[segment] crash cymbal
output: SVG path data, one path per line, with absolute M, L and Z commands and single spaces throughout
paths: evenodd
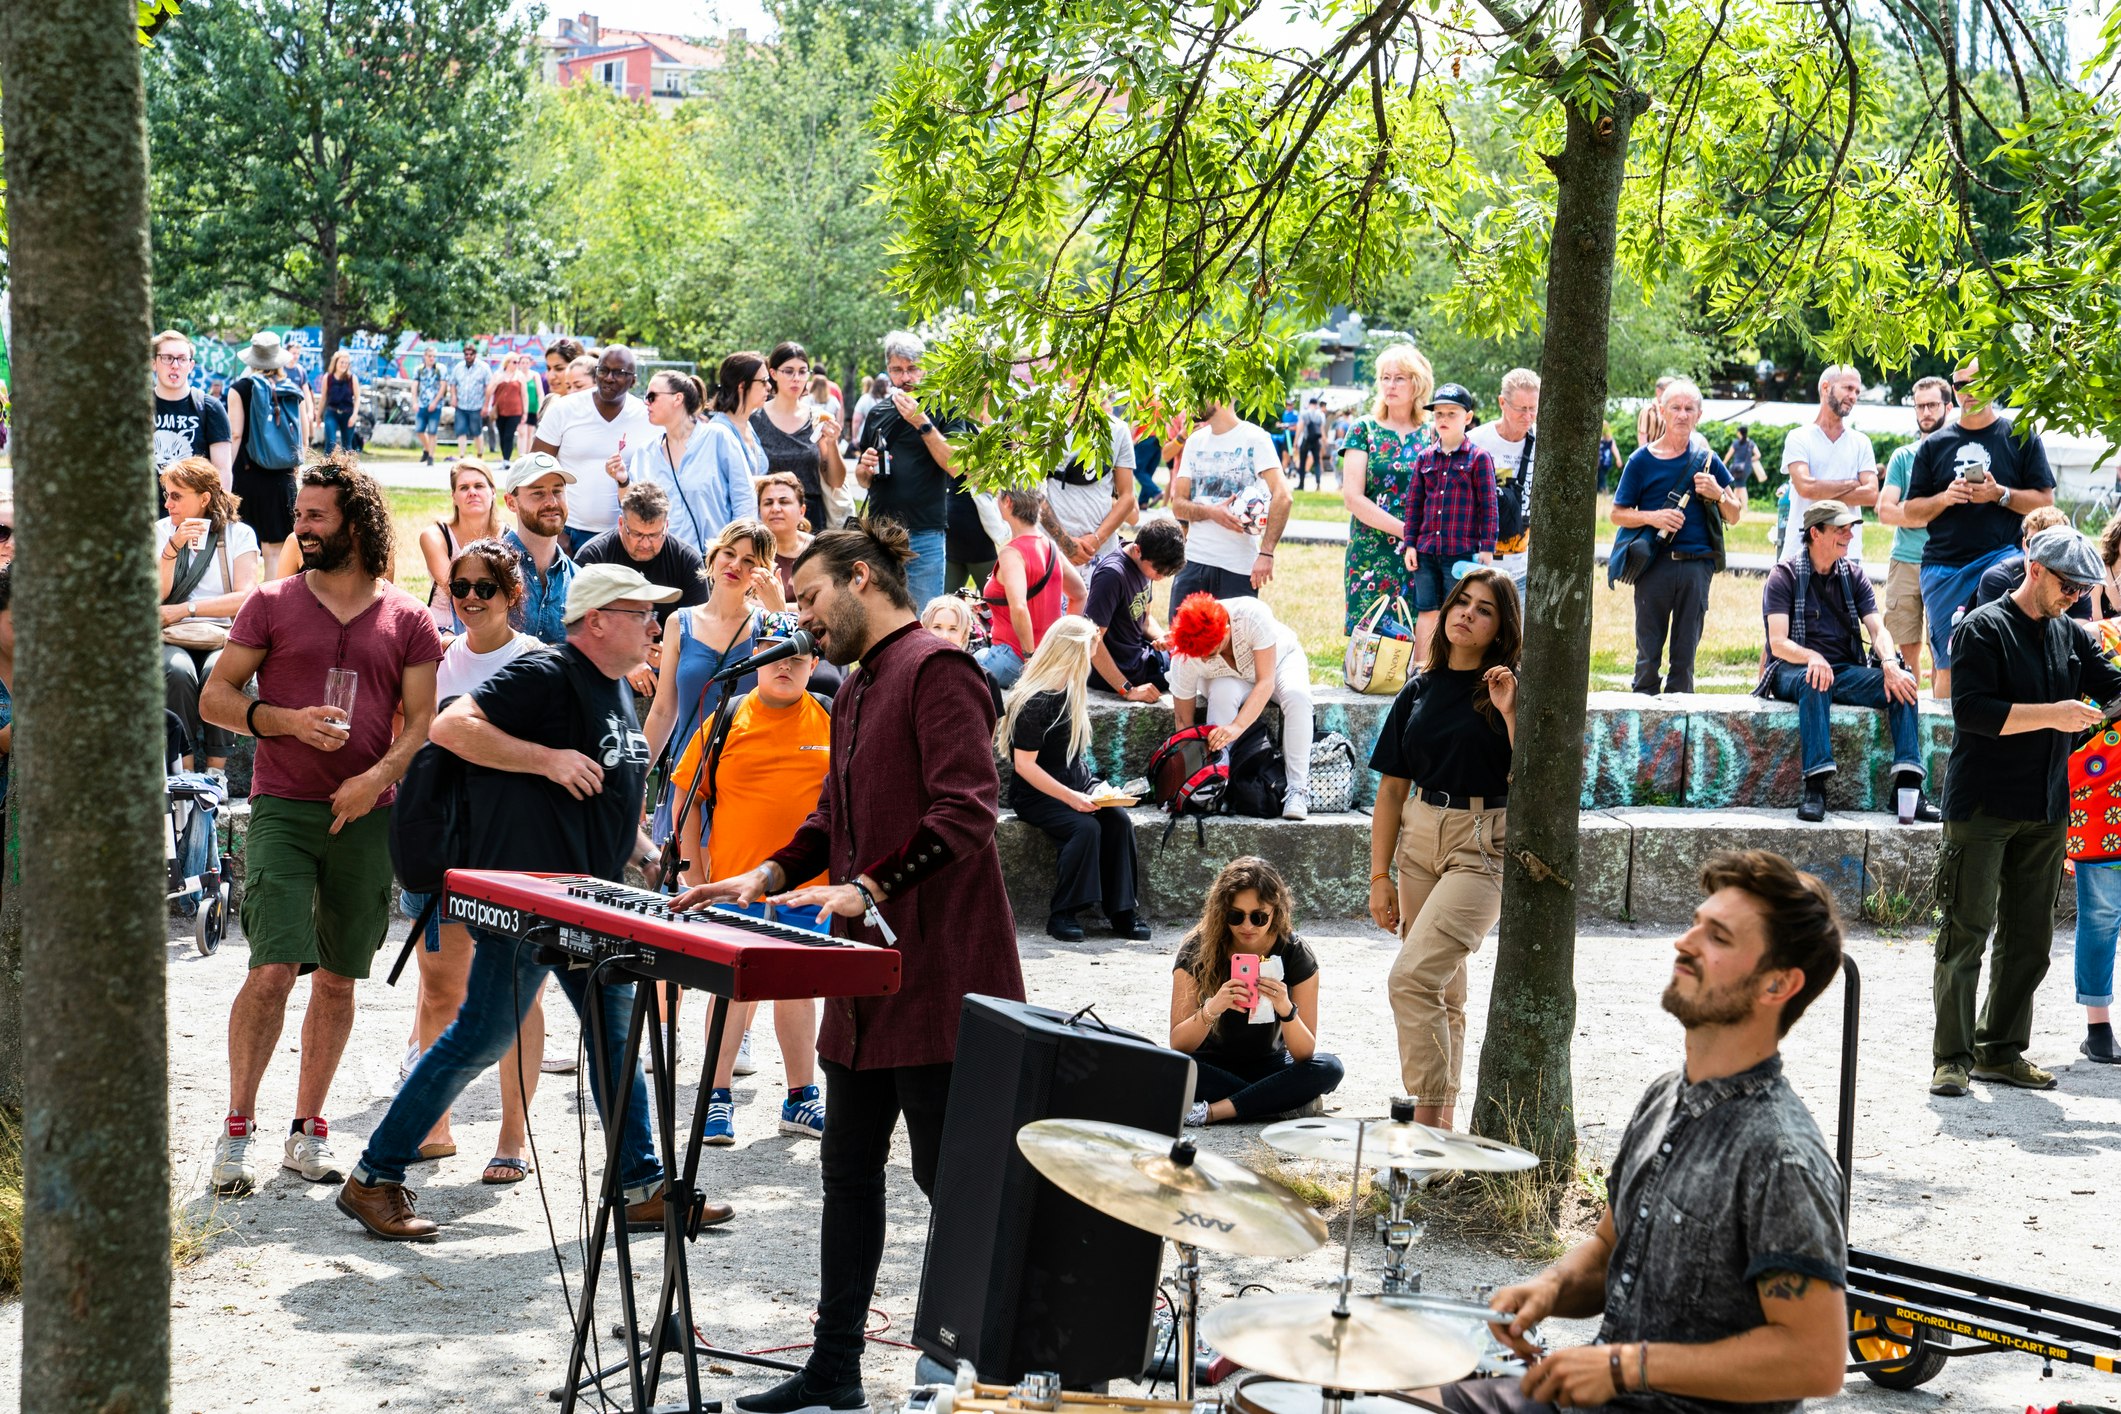
M 1335 1314 L 1336 1294 L 1296 1292 L 1249 1297 L 1221 1304 L 1202 1316 L 1202 1334 L 1218 1351 L 1246 1368 L 1277 1377 L 1336 1390 L 1374 1392 L 1426 1387 L 1462 1379 L 1477 1366 L 1482 1352 L 1468 1330 L 1450 1321 L 1360 1296 L 1349 1298 L 1347 1315 Z
M 1260 1137 L 1273 1148 L 1292 1155 L 1346 1164 L 1355 1158 L 1357 1125 L 1363 1126 L 1361 1157 L 1364 1167 L 1436 1171 L 1496 1172 L 1525 1170 L 1537 1166 L 1539 1157 L 1526 1150 L 1476 1135 L 1440 1130 L 1410 1121 L 1366 1120 L 1320 1117 L 1284 1121 L 1265 1127 Z
M 1031 1165 L 1065 1192 L 1120 1221 L 1174 1241 L 1220 1252 L 1263 1257 L 1295 1256 L 1321 1247 L 1328 1236 L 1325 1222 L 1290 1189 L 1218 1154 L 1196 1151 L 1191 1142 L 1112 1123 L 1056 1119 L 1031 1122 L 1018 1132 L 1017 1143 Z

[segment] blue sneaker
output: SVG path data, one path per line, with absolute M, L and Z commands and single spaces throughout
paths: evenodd
M 729 1146 L 735 1143 L 734 1122 L 734 1107 L 731 1089 L 715 1088 L 710 1093 L 707 1115 L 702 1128 L 703 1142 L 708 1145 Z
M 824 1131 L 826 1114 L 824 1103 L 820 1097 L 819 1087 L 814 1084 L 801 1088 L 798 1098 L 785 1099 L 780 1111 L 779 1129 L 781 1133 L 821 1139 Z

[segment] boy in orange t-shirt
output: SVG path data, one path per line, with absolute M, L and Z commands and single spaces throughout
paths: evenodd
M 721 709 L 732 715 L 711 775 L 702 768 L 694 810 L 687 812 L 682 857 L 696 861 L 685 877 L 692 884 L 751 871 L 787 844 L 815 807 L 830 765 L 830 712 L 807 689 L 817 659 L 799 654 L 759 669 L 756 688 Z M 779 1121 L 779 1132 L 821 1139 L 826 1111 L 815 1081 L 816 1003 L 810 999 L 785 999 L 774 1002 L 774 1019 L 788 1086 Z M 757 1004 L 745 1002 L 732 1007 L 703 1130 L 704 1143 L 734 1144 L 734 1106 L 731 1086 L 738 1047 Z M 830 928 L 813 909 L 779 909 L 770 916 L 781 923 L 827 933 Z M 707 816 L 706 842 L 699 839 L 701 817 Z M 823 874 L 790 887 L 825 882 Z M 765 914 L 763 903 L 741 911 Z

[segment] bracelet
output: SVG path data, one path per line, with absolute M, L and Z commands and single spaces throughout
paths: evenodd
M 1651 1388 L 1647 1373 L 1647 1342 L 1640 1342 L 1637 1347 L 1638 1355 L 1639 1391 L 1644 1392 L 1650 1392 Z
M 1273 551 L 1264 549 L 1257 552 L 1258 557 L 1262 557 L 1271 559 L 1275 557 Z
M 1623 1347 L 1616 1344 L 1609 1347 L 1609 1368 L 1615 1394 L 1625 1392 L 1623 1369 Z
M 1278 1012 L 1275 1013 L 1275 1018 L 1278 1024 L 1285 1025 L 1296 1019 L 1297 1015 L 1296 1009 L 1292 1008 L 1291 1012 L 1285 1015 Z
M 1389 870 L 1375 872 L 1371 877 L 1369 882 L 1373 884 L 1379 881 L 1389 879 L 1391 876 Z
M 263 739 L 263 735 L 257 728 L 255 724 L 255 714 L 264 705 L 261 701 L 253 699 L 246 712 L 245 723 L 247 732 L 255 738 Z

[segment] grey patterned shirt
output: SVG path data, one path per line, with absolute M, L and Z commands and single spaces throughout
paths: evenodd
M 1731 1337 L 1766 1323 L 1754 1281 L 1766 1273 L 1786 1270 L 1844 1287 L 1846 1244 L 1841 1214 L 1842 1177 L 1809 1112 L 1785 1080 L 1777 1055 L 1746 1072 L 1690 1085 L 1677 1070 L 1650 1085 L 1624 1133 L 1607 1182 L 1617 1242 L 1608 1267 L 1604 1317 L 1599 1342 L 1657 1341 L 1698 1344 Z M 1735 1403 L 1654 1393 L 1622 1396 L 1612 1407 L 1669 1414 L 1727 1411 L 1774 1414 L 1797 1409 L 1802 1401 Z

